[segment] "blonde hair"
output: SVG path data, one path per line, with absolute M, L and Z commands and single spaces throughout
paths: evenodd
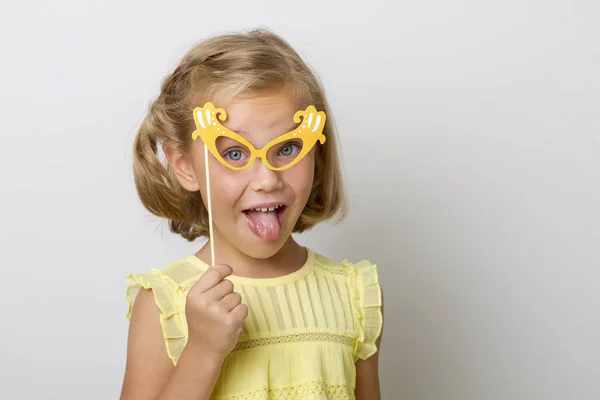
M 347 203 L 343 185 L 337 146 L 334 120 L 326 99 L 323 87 L 318 78 L 289 44 L 276 34 L 262 29 L 258 29 L 245 33 L 234 33 L 218 35 L 201 42 L 190 49 L 172 73 L 166 77 L 162 84 L 160 95 L 151 105 L 137 133 L 134 143 L 133 163 L 135 184 L 141 201 L 147 210 L 157 216 L 168 219 L 171 231 L 191 241 L 200 236 L 208 236 L 208 214 L 199 192 L 186 191 L 178 182 L 168 164 L 164 164 L 159 158 L 159 144 L 174 146 L 187 153 L 191 146 L 191 133 L 194 129 L 192 110 L 208 101 L 217 94 L 224 94 L 230 98 L 243 94 L 252 94 L 275 90 L 287 90 L 293 99 L 304 106 L 311 104 L 326 113 L 327 121 L 323 132 L 327 139 L 324 144 L 316 146 L 314 182 L 309 199 L 294 228 L 294 232 L 302 232 L 336 215 L 343 219 L 347 212 Z

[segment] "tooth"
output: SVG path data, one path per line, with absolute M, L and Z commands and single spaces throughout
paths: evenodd
M 265 207 L 264 207 L 259 210 L 263 212 L 265 212 L 269 210 Z
M 270 207 L 269 206 L 268 211 L 273 211 L 277 208 L 275 207 Z

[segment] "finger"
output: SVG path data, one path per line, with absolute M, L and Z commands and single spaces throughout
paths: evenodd
M 246 305 L 242 303 L 233 308 L 230 313 L 230 315 L 234 320 L 239 321 L 244 321 L 248 315 L 248 309 Z
M 236 292 L 233 292 L 228 294 L 224 297 L 219 302 L 228 312 L 232 310 L 237 306 L 241 304 L 242 298 L 240 294 Z
M 226 277 L 232 274 L 232 268 L 227 265 L 216 265 L 216 266 L 209 268 L 199 279 L 194 286 L 195 290 L 205 292 L 215 286 L 220 282 Z
M 229 294 L 233 292 L 234 286 L 232 282 L 228 279 L 224 279 L 213 287 L 207 290 L 205 293 L 206 298 L 212 301 L 219 301 Z

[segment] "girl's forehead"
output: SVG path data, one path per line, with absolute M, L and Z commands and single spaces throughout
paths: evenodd
M 294 115 L 299 109 L 298 104 L 287 96 L 280 93 L 273 94 L 264 94 L 249 96 L 241 96 L 216 105 L 225 110 L 227 114 L 227 119 L 221 123 L 235 132 L 277 131 L 282 134 L 289 128 L 293 129 L 296 125 L 293 120 Z

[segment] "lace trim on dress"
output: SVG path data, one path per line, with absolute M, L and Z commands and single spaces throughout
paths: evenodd
M 238 395 L 223 397 L 217 397 L 213 400 L 303 400 L 307 398 L 317 400 L 355 400 L 354 390 L 344 384 L 330 384 L 319 381 L 311 381 L 289 387 L 281 388 L 260 389 L 246 393 Z
M 287 343 L 302 342 L 327 342 L 336 343 L 353 347 L 354 345 L 355 338 L 352 337 L 324 332 L 310 332 L 308 333 L 303 333 L 254 339 L 238 342 L 233 351 L 240 351 L 262 346 L 274 345 Z

